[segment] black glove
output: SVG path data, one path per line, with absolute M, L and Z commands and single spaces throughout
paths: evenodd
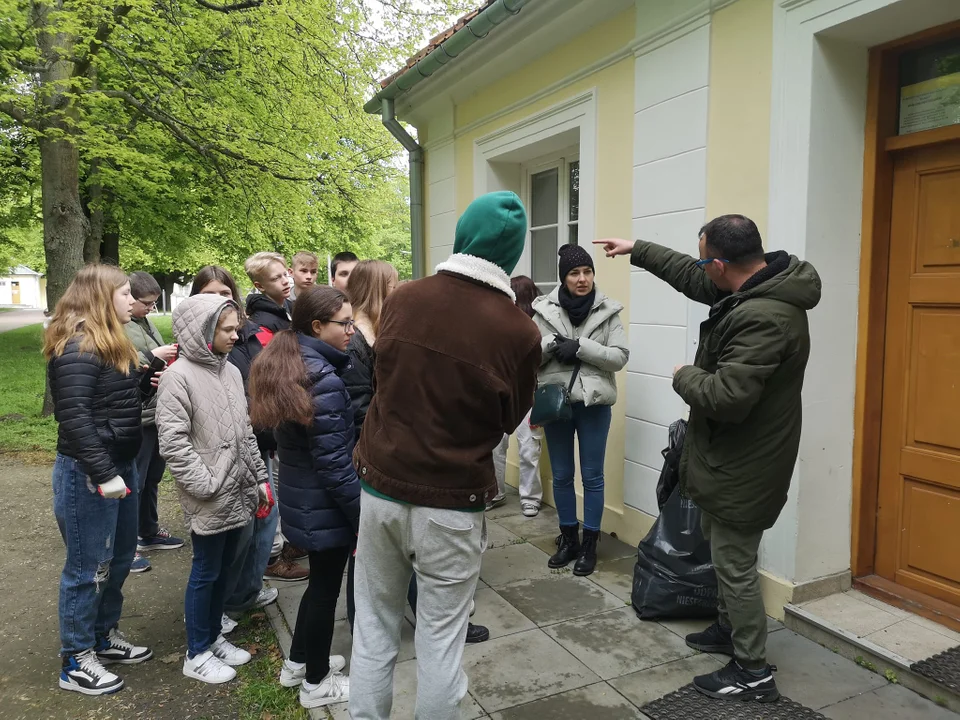
M 555 350 L 555 356 L 557 360 L 564 364 L 573 365 L 577 358 L 577 354 L 579 347 L 579 341 L 563 338 L 558 340 Z

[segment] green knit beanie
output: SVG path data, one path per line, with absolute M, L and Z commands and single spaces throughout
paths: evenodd
M 500 191 L 480 196 L 470 204 L 457 223 L 453 253 L 475 256 L 496 264 L 508 275 L 512 273 L 522 255 L 527 228 L 527 215 L 520 199 L 514 192 Z

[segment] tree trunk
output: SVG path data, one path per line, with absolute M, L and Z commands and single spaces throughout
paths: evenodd
M 82 202 L 84 213 L 89 223 L 89 230 L 84 245 L 83 256 L 85 264 L 99 262 L 101 258 L 101 245 L 103 241 L 104 225 L 103 187 L 96 181 L 87 183 L 82 194 Z M 95 160 L 91 162 L 90 177 L 95 177 L 100 162 Z
M 71 137 L 71 128 L 75 127 L 78 114 L 70 96 L 63 93 L 63 88 L 69 87 L 72 65 L 61 59 L 40 75 L 41 101 L 44 106 L 44 130 L 39 137 L 41 165 L 42 213 L 45 258 L 47 267 L 47 308 L 53 311 L 75 275 L 84 266 L 84 248 L 89 230 L 89 223 L 83 211 L 80 195 L 79 151 Z M 49 32 L 40 33 L 39 42 L 42 57 L 57 57 L 71 54 L 72 45 L 63 35 Z M 46 25 L 49 19 L 43 6 L 37 3 L 40 25 Z M 52 404 L 48 390 L 45 394 L 43 413 L 52 413 Z
M 102 243 L 100 247 L 101 262 L 119 265 L 120 261 L 119 245 L 120 239 L 120 228 L 113 215 L 111 210 L 112 194 L 108 191 L 104 191 L 103 226 Z

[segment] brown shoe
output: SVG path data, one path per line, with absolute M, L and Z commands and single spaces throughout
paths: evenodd
M 267 566 L 262 579 L 277 582 L 295 582 L 307 580 L 310 573 L 309 569 L 302 567 L 299 564 L 289 561 L 282 556 L 273 563 Z
M 308 552 L 297 547 L 289 543 L 285 543 L 281 555 L 284 558 L 291 562 L 306 558 L 308 557 Z

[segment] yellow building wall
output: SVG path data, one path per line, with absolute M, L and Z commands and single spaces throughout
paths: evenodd
M 741 0 L 715 13 L 712 19 L 709 88 L 706 218 L 735 213 L 746 215 L 755 221 L 764 237 L 767 226 L 768 206 L 773 10 L 772 0 Z
M 707 218 L 729 213 L 740 213 L 754 219 L 767 244 L 768 207 L 772 53 L 773 49 L 773 3 L 769 0 L 740 0 L 713 15 L 711 31 L 710 80 L 708 119 L 707 178 Z M 782 620 L 784 605 L 793 599 L 793 583 L 761 571 L 762 591 L 767 613 Z
M 597 99 L 597 131 L 595 231 L 598 237 L 629 237 L 631 231 L 634 98 L 634 57 L 630 55 L 618 62 L 517 110 L 486 123 L 482 120 L 517 102 L 534 95 L 630 43 L 634 33 L 634 18 L 631 10 L 602 24 L 484 89 L 455 108 L 456 209 L 460 214 L 473 199 L 474 143 L 478 139 L 593 88 Z M 614 407 L 605 468 L 607 506 L 604 518 L 604 529 L 625 537 L 641 537 L 651 523 L 645 515 L 639 522 L 630 520 L 631 510 L 624 516 L 623 485 L 625 411 L 625 372 L 619 378 L 619 401 Z M 598 285 L 606 294 L 629 306 L 630 270 L 628 262 L 608 260 L 600 254 L 595 259 Z M 545 447 L 541 463 L 545 500 L 552 504 L 549 463 Z M 513 442 L 508 467 L 508 481 L 515 485 L 518 477 L 516 448 Z M 629 310 L 627 306 L 621 317 L 625 325 L 629 322 Z M 460 129 L 482 122 L 465 133 Z

